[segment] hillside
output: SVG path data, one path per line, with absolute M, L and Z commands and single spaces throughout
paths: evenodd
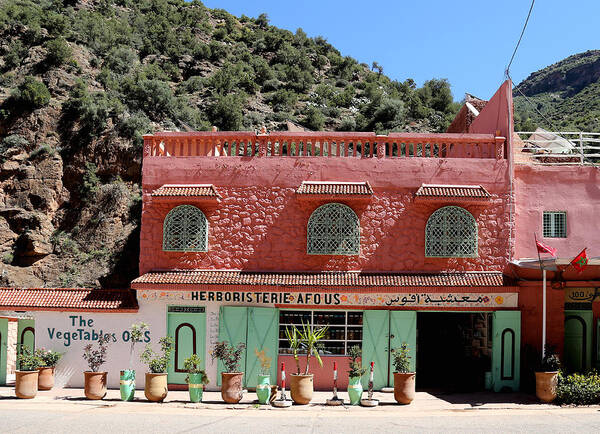
M 592 50 L 584 53 L 576 54 L 532 74 L 518 85 L 514 93 L 516 129 L 520 131 L 532 131 L 538 126 L 551 130 L 600 132 L 600 50 Z M 550 122 L 548 122 L 540 116 L 532 105 L 526 101 L 521 92 L 527 96 L 535 106 Z
M 4 0 L 0 7 L 0 286 L 62 286 L 125 287 L 137 274 L 140 208 L 141 135 L 158 130 L 205 130 L 214 125 L 223 130 L 285 129 L 288 120 L 314 130 L 444 131 L 456 110 L 447 81 L 432 79 L 419 89 L 412 80 L 400 82 L 390 80 L 376 62 L 370 66 L 344 56 L 321 37 L 308 37 L 300 28 L 294 33 L 271 26 L 265 13 L 257 18 L 235 17 L 223 10 L 209 9 L 197 1 L 169 0 L 110 0 L 52 1 Z

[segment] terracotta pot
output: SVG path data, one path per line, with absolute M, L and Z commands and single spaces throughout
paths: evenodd
M 536 396 L 540 401 L 548 403 L 553 401 L 556 397 L 556 389 L 558 381 L 558 371 L 552 372 L 535 372 L 536 380 Z
M 43 367 L 38 369 L 39 374 L 38 377 L 38 390 L 51 390 L 54 385 L 54 373 L 55 367 Z
M 90 400 L 100 400 L 104 398 L 107 392 L 107 372 L 97 372 L 85 371 L 84 376 L 85 380 L 84 389 L 85 396 Z
M 18 398 L 25 399 L 30 399 L 34 398 L 37 394 L 38 388 L 38 370 L 34 371 L 15 371 L 16 378 L 15 379 L 15 393 Z
M 414 400 L 415 396 L 415 372 L 407 373 L 402 373 L 394 372 L 394 397 L 397 402 L 401 404 L 410 404 Z
M 237 403 L 241 401 L 243 394 L 242 387 L 243 373 L 228 373 L 222 372 L 221 375 L 222 380 L 221 393 L 222 399 L 227 403 Z
M 292 374 L 290 376 L 290 391 L 292 400 L 297 404 L 304 405 L 309 404 L 312 399 L 314 387 L 313 382 L 313 374 L 304 375 Z
M 146 397 L 149 401 L 156 402 L 162 402 L 166 397 L 168 393 L 167 380 L 167 373 L 145 373 L 145 387 L 144 392 Z

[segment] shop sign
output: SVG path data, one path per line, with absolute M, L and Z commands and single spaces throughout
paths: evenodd
M 600 293 L 596 288 L 565 288 L 565 303 L 589 303 L 595 301 Z
M 189 301 L 202 303 L 207 302 L 250 304 L 286 305 L 359 306 L 406 307 L 443 307 L 512 308 L 517 307 L 518 293 L 368 293 L 346 292 L 287 292 L 251 291 L 179 291 L 137 290 L 140 301 L 166 301 L 170 302 Z

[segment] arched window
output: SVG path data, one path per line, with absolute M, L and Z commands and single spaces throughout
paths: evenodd
M 358 217 L 351 208 L 345 205 L 337 203 L 331 203 L 320 206 L 313 212 L 308 222 L 307 249 L 307 254 L 324 255 L 355 255 L 359 254 L 360 246 L 360 233 Z
M 461 207 L 453 206 L 446 206 L 435 211 L 427 221 L 426 230 L 425 257 L 473 257 L 477 256 L 478 235 L 477 234 L 477 224 L 471 213 Z
M 203 212 L 199 209 L 190 205 L 182 205 L 174 208 L 169 212 L 165 218 L 163 228 L 163 251 L 182 251 L 186 252 L 193 251 L 207 251 L 207 241 L 208 225 L 207 220 Z

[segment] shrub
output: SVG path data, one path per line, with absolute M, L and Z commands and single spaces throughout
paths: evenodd
M 141 361 L 148 365 L 148 367 L 151 373 L 166 373 L 170 362 L 170 356 L 173 350 L 173 339 L 170 337 L 164 337 L 159 340 L 160 348 L 160 354 L 154 351 L 150 343 L 146 345 L 145 349 L 140 356 Z
M 395 372 L 400 373 L 406 373 L 410 372 L 410 363 L 409 348 L 407 344 L 403 343 L 398 350 L 397 348 L 393 355 L 393 361 Z
M 72 50 L 64 38 L 60 37 L 49 41 L 43 44 L 47 51 L 46 57 L 46 61 L 48 65 L 57 66 L 61 65 L 65 63 L 71 58 L 72 54 Z
M 245 102 L 245 95 L 237 93 L 239 94 L 231 94 L 220 97 L 217 100 L 208 110 L 209 118 L 213 125 L 218 126 L 221 130 L 232 131 L 240 130 L 243 124 L 243 116 L 242 109 Z
M 36 353 L 31 350 L 28 346 L 21 344 L 20 346 L 20 350 L 17 356 L 20 371 L 36 371 L 43 363 Z
M 97 342 L 98 346 L 98 349 L 94 349 L 92 344 L 89 344 L 84 347 L 84 352 L 83 357 L 87 362 L 91 372 L 98 372 L 99 368 L 106 362 L 107 358 L 107 352 L 110 335 L 107 334 L 99 337 Z
M 325 122 L 325 118 L 321 111 L 315 107 L 311 107 L 306 110 L 306 115 L 305 119 L 303 123 L 306 127 L 314 131 L 322 130 Z
M 30 153 L 29 158 L 32 159 L 43 156 L 50 156 L 55 154 L 56 150 L 49 145 L 47 144 L 41 144 L 40 146 Z
M 148 324 L 140 321 L 140 322 L 132 324 L 129 332 L 130 342 L 130 346 L 129 369 L 131 370 L 133 366 L 133 356 L 135 348 L 136 343 L 141 342 L 143 337 L 144 337 L 144 333 L 148 331 Z
M 8 136 L 7 136 L 2 140 L 1 147 L 3 149 L 7 149 L 15 147 L 22 148 L 26 147 L 29 143 L 26 139 L 21 136 L 17 134 L 13 134 Z
M 117 74 L 124 74 L 128 73 L 137 61 L 137 55 L 130 47 L 120 46 L 110 50 L 104 61 L 104 65 Z
M 55 367 L 56 365 L 62 357 L 63 353 L 58 352 L 51 350 L 47 350 L 44 348 L 36 349 L 35 353 L 40 359 L 42 363 L 41 366 L 44 367 Z
M 80 194 L 84 200 L 90 200 L 97 193 L 99 186 L 99 179 L 97 175 L 97 168 L 95 164 L 88 162 L 86 165 L 86 171 L 84 172 L 82 181 L 80 189 Z
M 279 89 L 267 98 L 268 102 L 272 105 L 275 110 L 279 111 L 284 110 L 282 111 L 293 109 L 298 100 L 298 95 L 293 90 L 285 89 Z
M 22 59 L 26 58 L 28 54 L 28 50 L 18 38 L 9 45 L 8 52 L 4 56 L 4 60 L 5 64 L 4 66 L 4 70 L 11 70 L 17 67 L 21 64 Z
M 354 345 L 349 349 L 348 354 L 350 360 L 349 365 L 349 369 L 348 373 L 350 378 L 355 377 L 361 377 L 365 374 L 367 369 L 362 367 L 359 360 L 362 356 L 362 351 L 360 345 Z
M 201 368 L 201 361 L 200 357 L 196 354 L 192 354 L 192 355 L 184 360 L 184 369 L 188 374 L 185 380 L 189 384 L 189 374 L 201 374 L 201 383 L 205 385 L 209 383 L 208 377 L 204 369 Z
M 127 116 L 122 117 L 119 123 L 119 132 L 122 136 L 133 140 L 134 144 L 140 147 L 143 145 L 143 135 L 151 132 L 151 122 L 143 112 L 139 111 Z
M 557 393 L 556 403 L 563 404 L 586 405 L 591 405 L 600 403 L 600 375 L 594 372 L 586 375 L 582 374 L 573 374 L 566 377 L 559 375 L 559 379 L 556 391 Z
M 241 342 L 234 346 L 225 341 L 216 343 L 213 349 L 212 356 L 211 355 L 213 361 L 216 359 L 220 360 L 224 365 L 226 373 L 232 373 L 239 372 L 239 366 L 242 354 L 246 346 L 245 343 Z
M 12 96 L 17 104 L 20 104 L 23 109 L 34 109 L 42 107 L 48 104 L 51 98 L 50 92 L 44 83 L 31 76 L 26 76 L 22 84 L 13 92 Z
M 259 352 L 257 348 L 255 348 L 255 354 L 260 364 L 260 375 L 270 375 L 270 370 L 272 358 L 266 355 L 266 351 L 267 350 L 263 349 Z
M 14 254 L 10 252 L 4 254 L 2 259 L 4 264 L 10 264 L 13 262 L 14 258 Z
M 540 371 L 545 372 L 552 372 L 559 371 L 561 367 L 560 360 L 557 354 L 554 346 L 546 344 L 545 349 L 544 356 L 539 367 Z

